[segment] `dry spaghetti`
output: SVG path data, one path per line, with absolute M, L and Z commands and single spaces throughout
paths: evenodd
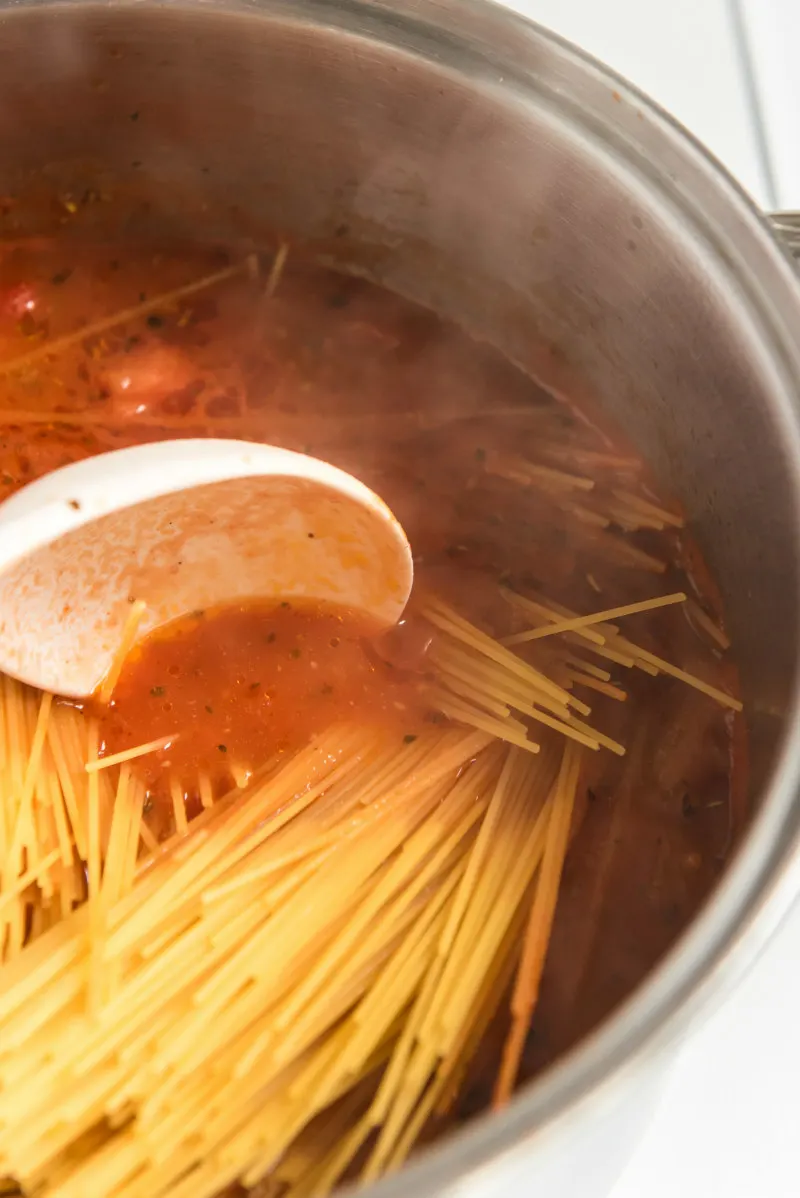
M 72 710 L 5 679 L 3 698 L 6 785 L 3 826 L 8 831 L 0 906 L 6 960 L 0 1001 L 0 1168 L 29 1187 L 63 1198 L 112 1191 L 124 1198 L 213 1193 L 236 1178 L 251 1183 L 279 1167 L 294 1141 L 327 1109 L 338 1110 L 350 1095 L 359 1113 L 347 1136 L 310 1170 L 329 1188 L 370 1145 L 361 1167 L 366 1180 L 401 1163 L 434 1110 L 449 1103 L 516 967 L 510 1032 L 497 1082 L 497 1102 L 508 1100 L 538 991 L 573 814 L 583 753 L 600 750 L 605 734 L 577 718 L 588 706 L 544 670 L 514 654 L 438 598 L 427 596 L 420 614 L 438 633 L 432 651 L 438 683 L 425 693 L 452 720 L 407 742 L 384 731 L 334 726 L 288 760 L 271 766 L 188 821 L 182 787 L 172 784 L 175 835 L 160 845 L 150 831 L 133 753 L 105 761 L 97 758 L 95 725 Z M 577 618 L 549 623 L 555 633 L 577 633 Z M 608 685 L 573 668 L 569 683 Z M 36 934 L 23 943 L 31 912 L 42 911 Z M 88 892 L 75 864 L 86 861 Z

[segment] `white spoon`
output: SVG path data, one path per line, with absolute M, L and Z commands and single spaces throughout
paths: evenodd
M 413 575 L 411 552 L 405 533 L 386 505 L 366 486 L 342 470 L 308 456 L 274 447 L 231 440 L 202 439 L 165 441 L 99 455 L 47 474 L 0 505 L 0 670 L 37 687 L 72 697 L 87 697 L 96 691 L 118 657 L 124 631 L 131 635 L 131 611 L 141 612 L 134 639 L 187 612 L 239 600 L 303 597 L 332 602 L 363 611 L 388 628 L 400 617 L 410 592 Z

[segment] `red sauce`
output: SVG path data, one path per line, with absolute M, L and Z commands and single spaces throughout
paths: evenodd
M 345 718 L 395 729 L 399 737 L 415 737 L 426 711 L 415 661 L 406 659 L 404 669 L 390 661 L 373 622 L 366 615 L 335 607 L 284 602 L 278 605 L 253 603 L 193 614 L 156 631 L 136 648 L 125 664 L 110 705 L 99 710 L 104 754 L 115 753 L 175 734 L 170 746 L 137 759 L 136 767 L 157 794 L 172 775 L 191 793 L 201 770 L 208 773 L 217 789 L 230 785 L 232 772 L 253 771 L 278 754 L 298 749 L 316 733 Z

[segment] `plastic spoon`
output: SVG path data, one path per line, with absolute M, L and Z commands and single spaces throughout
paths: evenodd
M 243 599 L 303 597 L 333 602 L 365 612 L 387 628 L 398 620 L 407 601 L 414 575 L 410 548 L 402 528 L 383 501 L 357 479 L 325 462 L 281 448 L 230 440 L 204 439 L 165 441 L 99 455 L 48 474 L 0 505 L 0 670 L 37 687 L 74 698 L 94 693 L 117 661 L 123 637 L 133 641 L 170 620 L 194 610 Z

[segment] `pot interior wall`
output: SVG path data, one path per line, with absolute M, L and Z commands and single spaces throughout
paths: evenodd
M 798 599 L 796 433 L 781 408 L 782 381 L 769 365 L 758 300 L 720 253 L 697 205 L 671 200 L 666 178 L 645 166 L 650 117 L 640 117 L 640 144 L 633 138 L 638 119 L 599 82 L 585 96 L 570 92 L 532 33 L 525 72 L 514 57 L 498 64 L 476 48 L 435 34 L 411 18 L 381 21 L 380 6 L 275 3 L 249 8 L 60 5 L 4 10 L 0 24 L 0 184 L 0 234 L 38 226 L 40 209 L 10 202 L 25 194 L 112 194 L 115 204 L 96 203 L 86 223 L 106 226 L 110 216 L 131 234 L 164 229 L 251 244 L 284 232 L 327 257 L 436 309 L 491 343 L 545 383 L 598 401 L 647 457 L 666 492 L 679 495 L 723 593 L 742 671 L 752 746 L 752 794 L 758 795 L 774 762 L 794 673 Z

